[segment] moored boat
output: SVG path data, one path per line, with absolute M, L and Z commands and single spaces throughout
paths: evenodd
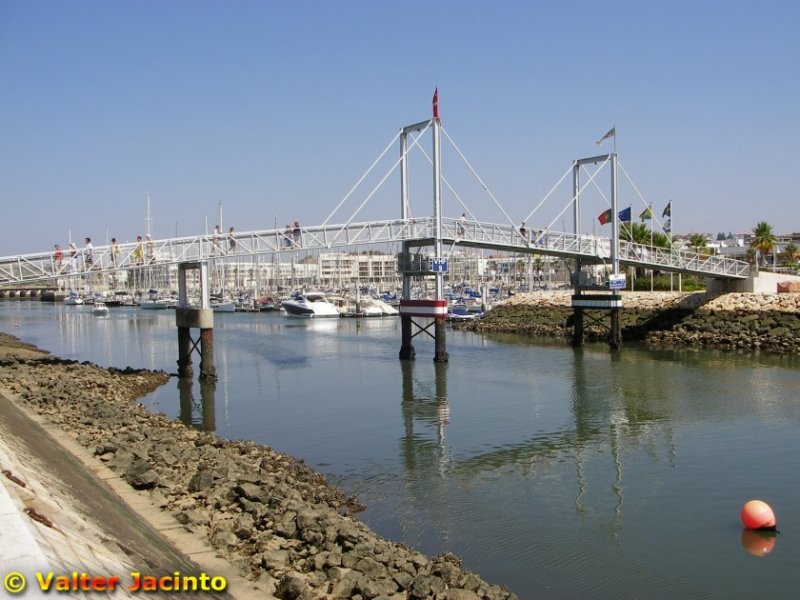
M 213 312 L 222 313 L 222 312 L 229 313 L 236 312 L 236 304 L 232 301 L 211 301 L 210 306 Z
M 329 302 L 324 294 L 320 292 L 309 292 L 304 294 L 298 293 L 291 298 L 283 301 L 282 306 L 288 316 L 311 318 L 337 318 L 341 316 L 339 311 L 336 306 Z
M 141 301 L 139 308 L 147 310 L 156 310 L 172 308 L 177 308 L 177 299 L 169 298 L 159 298 L 157 299 L 150 299 Z
M 63 301 L 65 305 L 82 305 L 84 302 L 82 298 L 78 294 L 74 292 L 70 292 L 70 294 L 65 297 Z

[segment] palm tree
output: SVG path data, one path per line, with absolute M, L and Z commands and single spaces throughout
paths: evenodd
M 708 240 L 705 234 L 699 233 L 691 233 L 688 238 L 688 244 L 691 249 L 698 253 L 704 253 L 707 249 Z
M 667 235 L 660 232 L 651 231 L 645 224 L 632 222 L 630 223 L 625 222 L 621 224 L 620 239 L 627 241 L 631 240 L 640 245 L 657 247 L 669 249 L 670 245 L 670 241 Z
M 754 236 L 750 246 L 754 248 L 758 251 L 762 258 L 763 265 L 767 264 L 766 260 L 767 254 L 775 248 L 776 242 L 776 238 L 771 226 L 765 221 L 757 223 L 757 224 L 753 231 Z

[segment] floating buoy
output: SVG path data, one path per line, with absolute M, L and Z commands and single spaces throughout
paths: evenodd
M 757 557 L 763 557 L 771 552 L 774 548 L 776 544 L 777 535 L 775 531 L 770 531 L 743 529 L 741 536 L 741 543 L 743 548 L 750 554 Z
M 775 529 L 776 525 L 775 515 L 771 507 L 766 503 L 760 500 L 749 500 L 742 508 L 740 516 L 743 524 L 748 529 L 757 530 L 768 529 Z

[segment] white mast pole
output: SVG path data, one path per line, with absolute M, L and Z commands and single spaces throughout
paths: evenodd
M 151 226 L 152 222 L 150 206 L 150 200 L 149 193 L 146 193 L 146 235 L 152 235 Z

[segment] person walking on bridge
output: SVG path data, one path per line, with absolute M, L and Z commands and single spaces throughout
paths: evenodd
M 136 244 L 132 253 L 132 257 L 135 264 L 139 265 L 143 264 L 144 254 L 142 239 L 141 235 L 136 235 Z
M 93 246 L 90 238 L 86 236 L 85 240 L 85 244 L 83 252 L 84 254 L 84 267 L 87 271 L 92 268 L 93 260 Z
M 237 245 L 237 241 L 235 235 L 234 226 L 230 226 L 228 234 L 229 254 L 236 254 Z
M 146 234 L 146 248 L 147 264 L 154 262 L 154 244 L 152 240 L 151 234 Z
M 302 247 L 302 240 L 301 235 L 302 237 L 301 229 L 299 221 L 294 221 L 294 224 L 292 232 L 293 236 L 293 239 L 295 247 Z
M 54 271 L 57 273 L 61 271 L 63 260 L 63 252 L 59 244 L 55 244 L 55 249 L 53 255 L 54 267 Z
M 111 238 L 111 248 L 110 250 L 112 266 L 117 269 L 118 263 L 118 258 L 120 253 L 120 249 L 116 238 Z

